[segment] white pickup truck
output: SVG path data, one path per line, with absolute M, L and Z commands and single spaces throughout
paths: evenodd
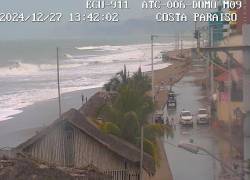
M 197 119 L 197 123 L 198 125 L 205 124 L 209 124 L 209 115 L 207 109 L 201 108 L 198 110 Z

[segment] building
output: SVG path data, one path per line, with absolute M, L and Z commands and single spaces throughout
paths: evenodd
M 210 45 L 212 45 L 216 44 L 222 40 L 223 40 L 224 34 L 223 36 L 224 22 L 220 20 L 218 21 L 211 21 L 208 23 L 208 27 L 209 33 L 212 39 L 210 39 L 210 43 L 214 43 Z M 221 17 L 221 15 L 222 11 L 220 7 L 217 11 L 211 14 L 216 14 L 220 19 Z
M 250 1 L 248 0 L 242 0 L 242 4 L 243 4 L 242 8 L 240 8 L 237 12 L 238 16 L 237 25 L 237 30 L 240 32 L 242 32 L 242 28 L 243 24 L 250 24 L 250 10 L 249 12 L 250 6 Z
M 239 124 L 239 122 L 236 122 L 237 118 L 235 113 L 236 109 L 241 109 L 242 111 L 243 101 L 243 97 L 242 76 L 242 69 L 238 67 L 239 68 L 234 68 L 230 70 L 230 73 L 228 73 L 227 69 L 226 69 L 219 74 L 219 75 L 214 78 L 216 87 L 217 106 L 216 105 L 217 112 L 217 116 L 218 120 L 222 121 L 227 125 L 231 123 L 232 121 Z
M 18 146 L 15 150 L 22 153 L 30 158 L 56 166 L 70 167 L 75 168 L 82 168 L 91 165 L 96 166 L 100 171 L 112 176 L 114 180 L 122 180 L 126 179 L 135 180 L 139 179 L 140 155 L 140 151 L 137 147 L 114 136 L 103 133 L 83 116 L 80 112 L 72 108 L 71 110 L 63 114 L 61 118 L 56 120 L 48 127 L 44 129 L 28 140 Z M 144 172 L 143 179 L 146 180 L 155 174 L 155 166 L 154 161 L 151 156 L 145 153 L 144 156 L 143 166 Z

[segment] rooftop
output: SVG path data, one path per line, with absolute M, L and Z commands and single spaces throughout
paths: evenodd
M 139 164 L 140 160 L 140 151 L 136 146 L 125 141 L 115 136 L 103 133 L 98 129 L 83 116 L 79 111 L 75 109 L 72 109 L 62 115 L 60 119 L 58 119 L 55 121 L 49 126 L 38 133 L 36 135 L 25 142 L 19 145 L 16 149 L 16 150 L 21 151 L 30 145 L 34 143 L 48 134 L 48 132 L 61 123 L 66 122 L 68 122 L 74 126 L 78 128 L 84 133 L 88 134 L 89 136 L 93 138 L 107 148 L 118 155 L 134 163 L 135 163 Z M 150 155 L 146 153 L 144 153 L 144 161 L 143 165 L 144 169 L 149 173 L 147 174 L 154 174 L 155 172 L 155 165 L 154 161 Z

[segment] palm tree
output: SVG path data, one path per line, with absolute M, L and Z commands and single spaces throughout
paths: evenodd
M 163 135 L 167 132 L 167 134 L 171 134 L 171 130 L 167 125 L 154 124 L 148 123 L 149 115 L 153 113 L 154 109 L 154 105 L 151 97 L 147 96 L 146 93 L 150 88 L 151 86 L 149 78 L 141 72 L 141 68 L 129 78 L 126 75 L 125 77 L 126 71 L 125 65 L 124 68 L 123 73 L 120 74 L 122 80 L 117 89 L 118 95 L 115 100 L 111 104 L 104 106 L 101 112 L 104 114 L 104 121 L 101 129 L 105 132 L 118 136 L 138 146 L 140 145 L 142 125 L 144 128 L 144 136 L 143 141 L 144 147 L 144 151 L 152 155 L 157 162 L 158 155 L 157 151 L 156 138 Z
M 143 108 L 137 108 L 133 110 L 129 108 L 134 106 L 135 105 L 127 102 L 126 103 L 117 102 L 117 104 L 112 104 L 112 106 L 108 106 L 105 108 L 107 115 L 103 124 L 104 127 L 109 125 L 109 128 L 103 129 L 105 133 L 109 133 L 115 135 L 124 139 L 131 143 L 136 144 L 139 148 L 141 137 L 141 127 L 143 124 L 144 130 L 144 136 L 143 141 L 144 147 L 144 151 L 152 155 L 157 163 L 158 159 L 158 155 L 156 142 L 156 138 L 162 136 L 166 133 L 171 136 L 171 129 L 168 125 L 155 124 L 151 124 L 147 122 L 147 117 L 151 111 L 149 107 L 145 106 L 140 106 Z M 119 100 L 124 101 L 124 97 Z M 120 106 L 125 108 L 120 110 Z M 126 108 L 128 111 L 124 111 Z M 124 105 L 123 107 L 120 103 Z M 125 106 L 130 106 L 129 107 L 125 107 Z
M 124 84 L 127 84 L 129 79 L 126 67 L 126 66 L 125 64 L 123 70 L 117 73 L 116 73 L 115 77 L 111 78 L 109 82 L 104 85 L 104 89 L 107 91 L 118 91 L 120 86 Z
M 141 67 L 139 67 L 137 72 L 134 73 L 132 77 L 130 82 L 132 87 L 134 88 L 142 93 L 144 93 L 150 90 L 151 88 L 151 82 L 150 78 L 141 71 Z
M 104 89 L 107 91 L 117 91 L 118 86 L 119 88 L 120 82 L 120 81 L 118 77 L 116 76 L 112 78 L 111 78 L 109 82 L 104 85 Z

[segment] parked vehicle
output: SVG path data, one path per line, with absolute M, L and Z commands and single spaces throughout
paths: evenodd
M 163 111 L 159 110 L 155 112 L 154 119 L 155 123 L 164 124 Z
M 198 125 L 203 124 L 209 124 L 209 115 L 207 109 L 201 108 L 198 110 L 197 119 L 197 123 Z
M 167 108 L 170 109 L 176 109 L 177 104 L 176 100 L 176 96 L 174 92 L 172 91 L 170 91 L 168 95 L 167 104 Z
M 193 116 L 190 111 L 187 111 L 183 110 L 180 114 L 180 124 L 183 125 L 189 125 L 193 126 Z

